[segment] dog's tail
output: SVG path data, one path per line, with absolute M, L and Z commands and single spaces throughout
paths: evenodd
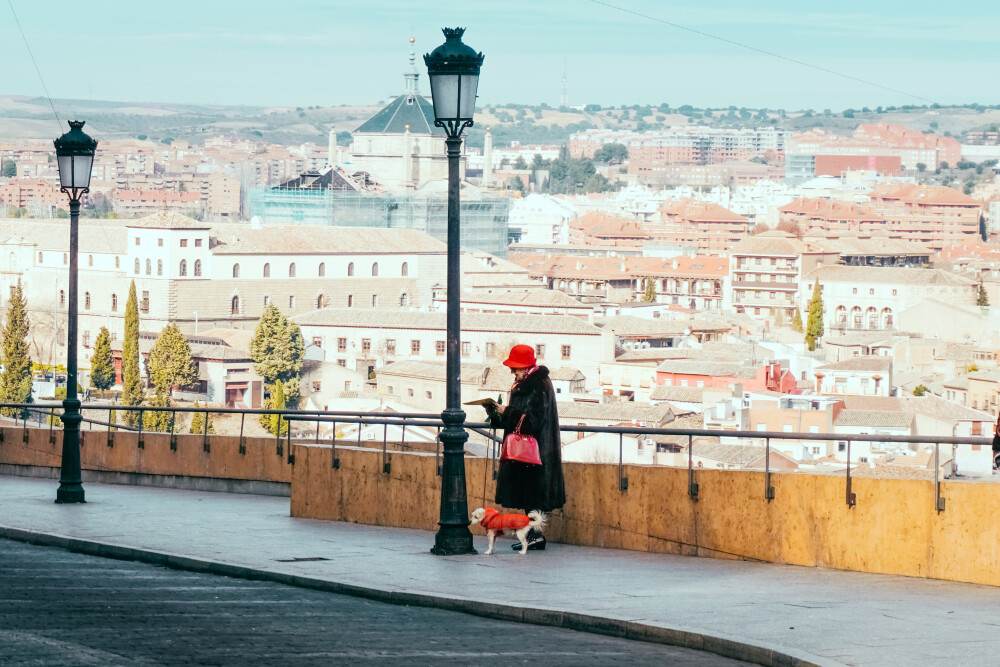
M 529 526 L 540 530 L 545 527 L 547 520 L 544 514 L 539 511 L 535 510 L 528 513 L 527 515 L 529 519 Z

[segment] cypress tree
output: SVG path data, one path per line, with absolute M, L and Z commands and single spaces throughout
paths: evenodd
M 122 383 L 123 387 L 122 402 L 124 406 L 138 406 L 142 404 L 144 397 L 144 391 L 140 380 L 138 339 L 139 325 L 138 306 L 135 283 L 132 281 L 126 305 L 125 316 L 122 361 Z M 123 417 L 125 425 L 134 426 L 139 426 L 139 413 L 135 411 L 126 411 Z
M 189 433 L 197 434 L 201 434 L 205 432 L 205 422 L 207 418 L 207 434 L 214 434 L 214 426 L 211 418 L 210 413 L 195 412 L 193 415 Z M 193 407 L 197 408 L 200 407 L 199 403 L 196 401 Z
M 980 274 L 979 281 L 978 290 L 977 305 L 981 307 L 985 307 L 990 305 L 989 298 L 984 286 L 983 277 Z
M 277 410 L 282 410 L 286 408 L 284 385 L 281 381 L 276 381 L 273 386 L 271 393 L 271 408 Z M 270 425 L 268 429 L 273 435 L 280 436 L 286 435 L 288 431 L 288 422 L 283 419 L 278 413 L 273 415 L 268 415 L 270 418 Z
M 655 301 L 655 284 L 652 278 L 647 277 L 645 280 L 645 289 L 643 297 L 643 301 L 650 303 Z
M 91 368 L 90 385 L 101 390 L 109 390 L 115 383 L 115 371 L 108 329 L 102 326 L 95 341 L 94 351 L 91 360 Z
M 282 389 L 287 404 L 292 407 L 298 406 L 300 395 L 299 383 L 305 347 L 300 327 L 290 321 L 271 303 L 265 309 L 259 321 L 250 344 L 250 350 L 256 372 L 264 378 L 265 383 L 273 386 L 280 380 L 284 385 Z
M 32 382 L 32 366 L 27 338 L 30 326 L 21 282 L 19 278 L 17 283 L 11 290 L 6 319 L 3 329 L 2 357 L 3 371 L 0 381 L 0 401 L 12 403 L 29 403 L 33 400 L 31 396 Z M 14 416 L 18 411 L 9 407 L 1 411 L 6 416 Z
M 794 315 L 792 320 L 791 327 L 795 332 L 803 333 L 804 329 L 800 310 L 797 307 L 794 312 Z
M 815 283 L 812 297 L 810 301 L 809 308 L 807 326 L 805 338 L 809 351 L 814 351 L 816 348 L 816 340 L 820 338 L 824 335 L 824 329 L 823 320 L 824 308 L 818 278 Z

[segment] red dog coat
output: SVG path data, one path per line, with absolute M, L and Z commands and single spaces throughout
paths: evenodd
M 485 508 L 485 515 L 480 522 L 481 526 L 488 531 L 491 530 L 497 531 L 496 535 L 502 535 L 504 530 L 510 530 L 515 531 L 529 525 L 530 520 L 526 515 L 520 514 L 501 514 L 494 508 Z

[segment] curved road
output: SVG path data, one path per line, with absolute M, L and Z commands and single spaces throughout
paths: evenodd
M 561 629 L 498 621 L 443 610 L 400 606 L 275 584 L 178 571 L 144 564 L 104 559 L 0 539 L 0 664 L 10 666 L 160 664 L 228 665 L 233 664 L 302 665 L 359 664 L 495 665 L 527 663 L 537 665 L 604 665 L 616 663 L 711 666 L 748 664 L 688 649 L 619 639 Z

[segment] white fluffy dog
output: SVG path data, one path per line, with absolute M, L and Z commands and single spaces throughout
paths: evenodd
M 545 516 L 539 511 L 532 511 L 527 514 L 500 514 L 495 508 L 477 508 L 472 514 L 469 522 L 482 526 L 487 532 L 489 543 L 485 555 L 493 554 L 495 537 L 503 534 L 503 530 L 510 530 L 516 535 L 522 546 L 520 553 L 526 555 L 528 540 L 528 534 L 532 528 L 542 529 L 546 522 Z

